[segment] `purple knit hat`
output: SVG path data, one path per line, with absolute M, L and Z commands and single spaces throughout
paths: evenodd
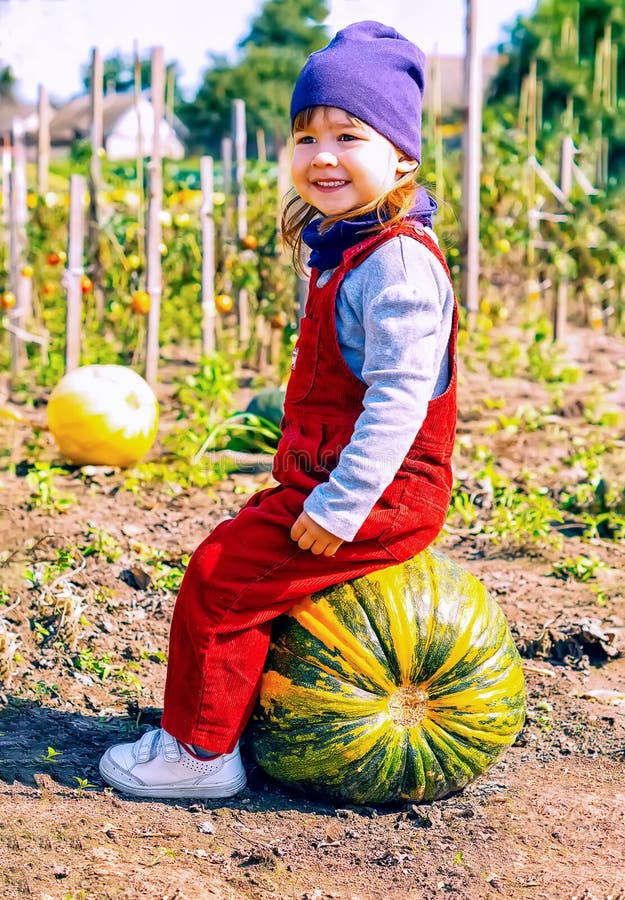
M 420 162 L 421 158 L 421 110 L 424 87 L 425 56 L 419 48 L 392 28 L 374 20 L 354 23 L 339 31 L 327 46 L 309 56 L 296 82 L 291 101 L 291 123 L 300 111 L 308 107 L 324 105 L 340 108 L 362 120 L 393 143 L 400 150 Z

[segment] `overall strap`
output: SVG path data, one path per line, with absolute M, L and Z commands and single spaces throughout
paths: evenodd
M 434 254 L 442 266 L 453 286 L 450 270 L 444 257 L 436 241 L 428 235 L 421 223 L 409 220 L 404 220 L 374 234 L 348 249 L 344 252 L 342 262 L 339 268 L 348 271 L 357 266 L 379 246 L 384 243 L 399 235 L 406 235 L 421 243 Z

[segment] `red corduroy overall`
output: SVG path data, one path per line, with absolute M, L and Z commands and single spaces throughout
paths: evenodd
M 362 409 L 366 385 L 351 373 L 338 347 L 335 319 L 335 297 L 342 279 L 380 244 L 401 232 L 423 243 L 448 269 L 438 248 L 422 229 L 404 222 L 375 235 L 345 252 L 342 262 L 325 286 L 317 287 L 317 271 L 312 272 L 310 290 L 286 394 L 281 439 L 272 472 L 279 485 L 253 495 L 234 519 L 220 523 L 193 553 L 179 591 L 172 620 L 162 727 L 180 740 L 219 752 L 231 752 L 252 712 L 270 640 L 271 621 L 309 593 L 407 559 L 427 547 L 441 532 L 449 502 L 452 484 L 451 460 L 456 427 L 456 309 L 449 345 L 450 382 L 445 392 L 429 402 L 426 418 L 395 478 L 382 494 L 353 541 L 343 543 L 333 557 L 317 556 L 296 546 L 289 532 L 314 486 L 327 480 L 349 440 Z

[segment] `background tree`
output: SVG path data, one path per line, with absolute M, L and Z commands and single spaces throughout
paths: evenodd
M 0 100 L 5 101 L 15 101 L 15 86 L 16 80 L 10 66 L 6 66 L 0 63 Z
M 268 0 L 252 23 L 249 34 L 239 43 L 240 60 L 232 66 L 224 56 L 213 56 L 211 64 L 204 74 L 202 83 L 193 101 L 180 107 L 179 114 L 191 132 L 191 143 L 197 151 L 218 154 L 223 135 L 229 133 L 232 99 L 243 98 L 246 102 L 247 126 L 250 139 L 250 155 L 255 152 L 254 138 L 257 130 L 262 129 L 266 135 L 268 152 L 274 155 L 289 134 L 289 105 L 293 84 L 307 56 L 327 43 L 328 33 L 323 23 L 329 12 L 326 0 Z
M 536 10 L 531 17 L 519 17 L 510 28 L 507 40 L 498 47 L 505 60 L 492 85 L 489 103 L 517 104 L 523 79 L 529 73 L 531 63 L 535 59 L 537 76 L 542 85 L 542 111 L 545 128 L 543 138 L 565 129 L 579 142 L 609 140 L 609 167 L 612 174 L 625 165 L 625 8 L 622 0 L 539 0 Z M 545 152 L 545 146 L 539 144 L 539 150 Z

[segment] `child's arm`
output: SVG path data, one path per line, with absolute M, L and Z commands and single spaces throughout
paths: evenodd
M 351 541 L 374 505 L 399 468 L 424 420 L 430 398 L 445 389 L 446 382 L 440 383 L 441 373 L 446 378 L 447 347 L 453 314 L 453 289 L 440 263 L 429 250 L 409 237 L 391 240 L 377 250 L 346 278 L 341 289 L 341 303 L 337 302 L 337 316 L 353 317 L 350 328 L 341 329 L 348 342 L 340 344 L 343 354 L 352 371 L 367 385 L 363 411 L 357 421 L 351 438 L 329 480 L 315 488 L 305 502 L 304 510 L 313 521 L 336 538 Z M 357 351 L 360 346 L 360 365 Z

